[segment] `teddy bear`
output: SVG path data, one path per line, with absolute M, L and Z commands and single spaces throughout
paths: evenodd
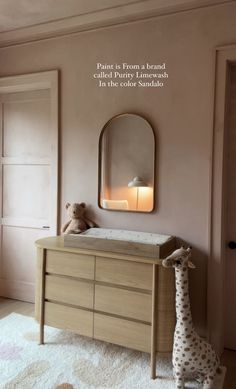
M 64 234 L 78 234 L 88 229 L 89 228 L 96 227 L 96 224 L 92 221 L 85 217 L 86 208 L 86 204 L 83 202 L 81 203 L 72 203 L 74 204 L 67 203 L 66 206 L 67 212 L 70 219 L 62 228 L 61 232 Z

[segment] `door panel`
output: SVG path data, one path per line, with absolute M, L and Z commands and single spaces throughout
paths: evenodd
M 226 232 L 227 242 L 232 241 L 236 241 L 236 161 L 236 66 L 230 66 L 229 89 L 228 107 L 227 114 L 227 123 L 228 137 L 227 142 L 228 146 L 227 165 L 227 215 Z M 225 314 L 225 347 L 236 350 L 236 270 L 236 250 L 232 250 L 227 247 L 226 252 L 226 274 L 225 291 L 226 295 Z
M 2 229 L 2 277 L 7 280 L 34 283 L 35 267 L 35 252 L 34 241 L 40 238 L 48 236 L 48 231 L 44 230 L 29 228 L 15 227 L 3 226 Z
M 5 165 L 3 168 L 3 218 L 18 218 L 43 219 L 49 219 L 49 211 L 50 205 L 48 200 L 50 192 L 50 166 L 44 165 Z
M 35 240 L 51 235 L 55 235 L 57 231 L 57 163 L 58 134 L 57 123 L 57 98 L 45 81 L 41 89 L 37 83 L 37 90 L 34 90 L 33 77 L 29 74 L 32 85 L 27 84 L 27 76 L 19 76 L 19 80 L 23 79 L 24 85 L 21 91 L 19 85 L 15 94 L 11 85 L 8 93 L 0 94 L 1 138 L 1 192 L 0 196 L 2 200 L 1 219 L 1 233 L 0 284 L 0 295 L 34 302 L 35 263 L 36 257 Z M 43 73 L 35 76 L 40 80 L 44 78 Z M 1 90 L 1 78 L 0 80 L 0 92 Z
M 7 96 L 4 100 L 3 106 L 4 114 L 4 133 L 3 156 L 6 157 L 12 157 L 35 156 L 44 158 L 50 156 L 50 141 L 48 141 L 51 134 L 50 131 L 50 94 L 48 89 L 44 91 L 38 91 L 35 93 L 31 92 L 26 94 L 19 93 Z M 25 142 L 21 142 L 23 138 Z

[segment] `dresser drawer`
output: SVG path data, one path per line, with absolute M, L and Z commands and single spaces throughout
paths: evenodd
M 136 292 L 123 289 L 97 285 L 95 287 L 95 308 L 96 310 L 118 315 L 124 317 L 137 319 L 142 321 L 151 322 L 151 295 L 139 292 Z
M 94 338 L 112 343 L 133 349 L 146 352 L 150 352 L 151 326 L 126 320 L 121 319 L 99 314 L 94 314 Z
M 67 252 L 63 252 L 50 250 L 47 250 L 46 265 L 46 272 L 77 277 L 88 279 L 94 279 L 94 269 L 95 257 L 91 255 L 75 254 Z
M 107 282 L 109 283 L 143 289 L 150 290 L 152 289 L 152 265 L 129 261 L 112 259 L 110 258 L 96 257 L 96 273 L 95 277 L 97 281 Z
M 45 298 L 49 300 L 53 300 L 58 302 L 70 304 L 93 309 L 93 303 L 94 287 L 93 283 L 84 281 L 80 281 L 69 277 L 50 275 L 46 275 L 45 294 Z
M 67 330 L 73 331 L 79 334 L 91 337 L 93 336 L 93 313 L 88 311 L 81 310 L 79 309 L 66 306 L 49 302 L 45 302 L 45 324 L 55 327 L 60 328 Z

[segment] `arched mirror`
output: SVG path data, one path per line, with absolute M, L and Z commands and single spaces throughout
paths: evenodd
M 124 113 L 116 116 L 109 120 L 102 129 L 99 141 L 99 178 L 98 203 L 100 208 L 108 210 L 113 210 L 139 212 L 151 212 L 154 208 L 155 152 L 155 138 L 153 129 L 149 122 L 141 116 L 130 113 Z

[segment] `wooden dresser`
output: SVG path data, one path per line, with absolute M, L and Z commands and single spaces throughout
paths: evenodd
M 36 318 L 40 323 L 40 344 L 44 343 L 44 324 L 55 327 L 70 330 L 82 335 L 138 350 L 151 354 L 151 377 L 156 378 L 156 352 L 168 352 L 172 350 L 173 337 L 175 322 L 175 298 L 174 275 L 172 270 L 161 267 L 161 259 L 167 256 L 175 247 L 175 239 L 172 238 L 158 248 L 159 254 L 157 259 L 146 256 L 113 252 L 109 251 L 76 247 L 65 247 L 63 237 L 50 237 L 36 241 L 37 251 L 36 303 Z

